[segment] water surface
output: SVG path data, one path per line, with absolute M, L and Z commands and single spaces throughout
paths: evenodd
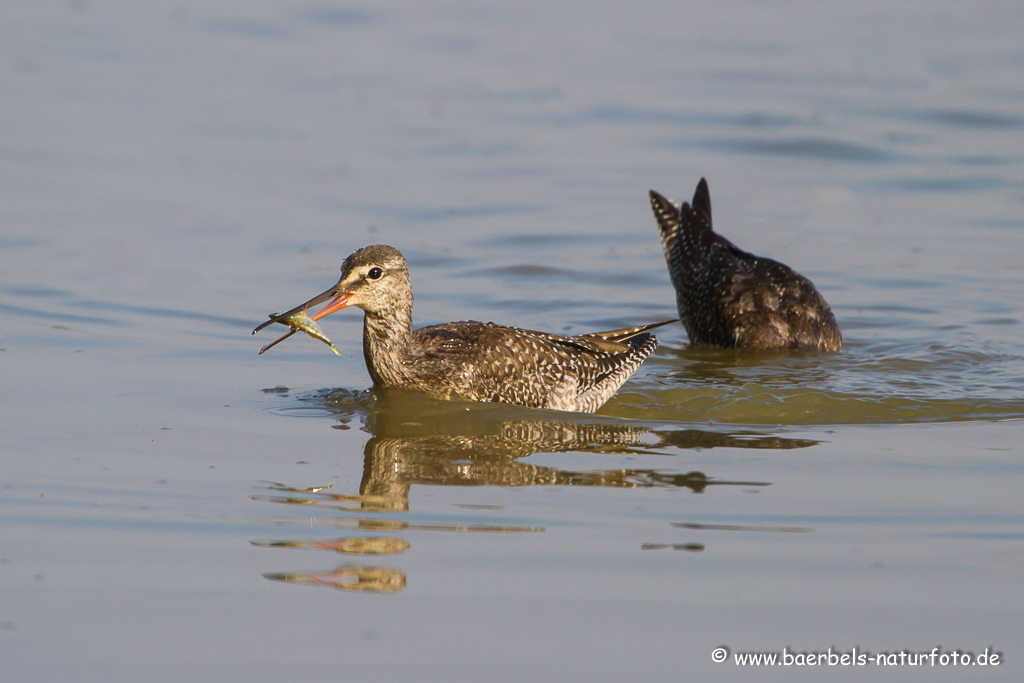
M 485 5 L 394 3 L 376 6 L 226 1 L 203 5 L 113 2 L 6 5 L 0 10 L 0 436 L 0 655 L 6 680 L 277 680 L 302 676 L 431 680 L 731 680 L 744 674 L 710 659 L 715 646 L 742 651 L 997 649 L 1006 662 L 979 675 L 954 668 L 815 668 L 813 679 L 1020 680 L 1024 380 L 1023 11 L 1019 3 L 867 3 L 838 7 L 794 3 Z M 257 357 L 270 335 L 249 336 L 256 323 L 333 285 L 342 259 L 360 245 L 388 242 L 411 263 L 418 325 L 477 318 L 563 334 L 617 328 L 676 316 L 647 190 L 685 201 L 703 175 L 710 184 L 716 228 L 743 248 L 787 263 L 812 279 L 834 309 L 846 341 L 840 354 L 743 353 L 689 347 L 681 326 L 658 331 L 663 346 L 596 416 L 371 394 L 360 348 L 360 312 L 343 311 L 322 322 L 344 357 L 300 335 Z M 793 680 L 793 667 L 748 672 L 759 680 Z

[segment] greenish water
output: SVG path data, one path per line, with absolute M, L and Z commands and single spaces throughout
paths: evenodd
M 713 648 L 746 651 L 997 650 L 1005 664 L 987 669 L 888 667 L 892 680 L 1019 680 L 1024 463 L 1024 202 L 1020 137 L 1024 126 L 1020 3 L 870 3 L 838 7 L 785 3 L 524 5 L 396 4 L 363 7 L 228 1 L 198 7 L 123 2 L 5 5 L 0 14 L 0 247 L 0 678 L 9 681 L 275 680 L 311 677 L 439 680 L 735 680 L 739 666 L 711 661 Z M 345 310 L 322 322 L 343 356 L 299 335 L 257 357 L 272 335 L 249 335 L 256 323 L 329 287 L 350 251 L 373 242 L 399 247 L 411 263 L 417 325 L 474 318 L 569 335 L 675 318 L 674 301 L 646 191 L 686 200 L 702 175 L 709 180 L 717 229 L 743 248 L 787 263 L 812 279 L 833 308 L 845 336 L 840 354 L 757 354 L 690 348 L 679 325 L 657 331 L 662 346 L 596 416 L 372 394 L 361 354 L 361 313 Z M 870 667 L 816 667 L 813 680 L 878 678 Z M 756 680 L 794 680 L 793 667 L 760 667 Z

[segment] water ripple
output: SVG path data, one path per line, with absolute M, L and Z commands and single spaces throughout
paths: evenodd
M 915 111 L 884 110 L 877 113 L 889 118 L 901 119 L 917 123 L 931 123 L 959 129 L 970 128 L 984 130 L 1016 130 L 1024 127 L 1024 117 L 1014 114 L 974 109 L 949 109 L 938 108 Z
M 209 18 L 201 23 L 208 31 L 221 34 L 250 38 L 279 40 L 287 37 L 287 32 L 283 29 L 272 24 L 251 19 L 235 17 Z
M 515 281 L 535 279 L 554 280 L 563 280 L 586 284 L 649 284 L 653 278 L 661 276 L 660 272 L 655 275 L 643 272 L 609 272 L 602 270 L 581 270 L 552 267 L 534 264 L 516 264 L 507 266 L 464 272 L 462 276 L 492 278 L 496 277 Z
M 660 352 L 648 362 L 649 374 L 626 387 L 624 393 L 608 405 L 615 414 L 638 419 L 710 420 L 732 424 L 891 424 L 975 420 L 1024 419 L 1024 357 L 994 344 L 966 347 L 930 343 L 900 344 L 887 342 L 851 346 L 839 354 L 744 354 L 730 351 L 688 348 Z
M 704 148 L 712 150 L 762 156 L 781 156 L 854 163 L 886 163 L 907 158 L 905 155 L 899 155 L 885 149 L 828 138 L 802 137 L 783 139 L 741 138 L 714 138 L 689 142 L 683 146 Z
M 589 121 L 603 122 L 684 125 L 703 127 L 721 125 L 743 128 L 770 129 L 790 128 L 804 123 L 805 119 L 793 115 L 763 111 L 754 111 L 739 113 L 727 112 L 701 113 L 682 111 L 650 109 L 622 106 L 604 106 L 590 109 L 583 115 L 583 119 Z
M 320 7 L 301 10 L 297 15 L 304 21 L 312 25 L 338 27 L 365 26 L 376 22 L 381 18 L 379 14 L 363 9 L 357 9 L 349 7 Z
M 1015 186 L 1012 182 L 999 176 L 983 175 L 945 176 L 902 177 L 878 179 L 859 184 L 860 189 L 867 192 L 879 192 L 900 194 L 911 193 L 940 193 L 963 192 L 968 193 L 986 191 L 1004 190 Z

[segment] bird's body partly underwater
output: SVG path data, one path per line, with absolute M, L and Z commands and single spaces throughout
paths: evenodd
M 843 338 L 831 309 L 810 281 L 782 263 L 743 251 L 712 229 L 711 204 L 707 183 L 702 177 L 691 202 L 678 206 L 654 191 L 650 192 L 651 205 L 658 223 L 664 252 L 676 296 L 678 310 L 691 344 L 743 349 L 782 349 L 839 351 Z
M 657 347 L 657 339 L 648 331 L 672 321 L 631 328 L 566 337 L 476 321 L 451 322 L 412 330 L 413 293 L 407 262 L 398 250 L 384 245 L 372 245 L 355 251 L 343 262 L 341 280 L 328 291 L 258 327 L 254 332 L 273 322 L 329 300 L 329 304 L 312 316 L 314 321 L 350 305 L 364 309 L 363 349 L 365 364 L 376 388 L 396 387 L 420 391 L 437 398 L 506 403 L 535 408 L 592 412 L 601 407 Z

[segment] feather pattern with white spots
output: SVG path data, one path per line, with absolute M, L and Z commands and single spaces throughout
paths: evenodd
M 674 321 L 568 337 L 483 322 L 467 321 L 446 323 L 412 330 L 413 294 L 407 261 L 397 249 L 380 244 L 357 249 L 342 265 L 342 276 L 336 286 L 292 311 L 300 311 L 334 297 L 334 301 L 312 317 L 316 319 L 345 306 L 356 306 L 364 310 L 363 352 L 366 365 L 375 386 L 418 390 L 438 398 L 494 402 L 557 410 L 593 412 L 601 407 L 659 345 L 650 330 Z
M 653 190 L 650 194 L 651 205 L 659 227 L 663 249 L 676 296 L 679 314 L 692 344 L 747 349 L 786 348 L 804 350 L 839 351 L 843 338 L 831 309 L 812 283 L 785 264 L 743 251 L 712 229 L 710 196 L 706 180 L 701 178 L 691 202 L 678 206 Z

